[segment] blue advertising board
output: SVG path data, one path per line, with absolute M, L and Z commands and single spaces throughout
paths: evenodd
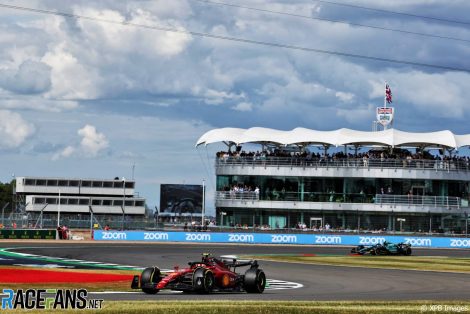
M 159 242 L 191 242 L 214 243 L 231 243 L 276 244 L 317 245 L 372 245 L 386 241 L 394 243 L 404 242 L 409 243 L 414 247 L 445 248 L 470 248 L 470 238 L 409 236 L 369 235 L 347 235 L 325 234 L 279 234 L 257 233 L 238 233 L 194 232 L 177 232 L 155 231 L 103 231 L 99 230 L 94 232 L 94 240 L 113 241 L 136 241 Z

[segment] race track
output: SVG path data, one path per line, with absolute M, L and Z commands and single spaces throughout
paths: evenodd
M 247 300 L 251 299 L 262 300 L 468 300 L 470 296 L 470 274 L 464 274 L 401 270 L 376 269 L 356 267 L 324 266 L 261 261 L 261 267 L 266 273 L 268 278 L 290 283 L 294 289 L 270 289 L 259 295 L 241 293 L 237 294 L 226 294 L 194 295 L 166 292 L 155 295 L 146 295 L 140 292 L 99 294 L 99 298 L 110 300 L 137 300 L 224 299 Z M 184 267 L 187 261 L 200 259 L 201 253 L 206 252 L 217 255 L 288 254 L 324 254 L 347 255 L 349 248 L 315 247 L 309 246 L 239 245 L 189 244 L 104 243 L 83 244 L 75 242 L 26 244 L 1 242 L 1 246 L 9 251 L 58 258 L 53 262 L 60 265 L 62 261 L 71 260 L 91 261 L 116 265 L 124 265 L 144 267 L 156 265 L 162 268 L 170 269 L 177 265 Z M 455 256 L 466 257 L 470 256 L 470 250 L 443 250 L 415 249 L 412 254 L 424 256 Z M 0 258 L 0 265 L 32 263 L 30 258 Z M 90 268 L 89 264 L 83 264 L 77 268 Z M 39 259 L 36 263 L 42 263 Z

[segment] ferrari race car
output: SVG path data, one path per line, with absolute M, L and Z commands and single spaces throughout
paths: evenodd
M 140 276 L 135 274 L 130 288 L 139 289 L 148 294 L 157 294 L 159 290 L 166 289 L 181 291 L 188 293 L 234 292 L 261 293 L 264 291 L 266 284 L 266 277 L 264 272 L 260 269 L 256 260 L 239 261 L 235 258 L 229 257 L 219 259 L 204 253 L 201 261 L 191 262 L 188 263 L 189 267 L 182 269 L 175 268 L 173 272 L 167 273 L 161 273 L 159 267 L 149 267 L 144 269 Z M 249 267 L 242 275 L 236 272 L 237 268 L 249 265 Z
M 377 245 L 369 246 L 359 245 L 351 250 L 351 253 L 355 254 L 364 255 L 368 254 L 371 255 L 407 255 L 405 256 L 412 255 L 411 244 L 405 243 L 401 243 L 395 244 L 384 241 L 386 242 L 375 244 Z

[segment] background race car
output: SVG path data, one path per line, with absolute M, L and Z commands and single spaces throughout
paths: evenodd
M 364 255 L 368 254 L 371 255 L 403 255 L 407 256 L 412 254 L 411 244 L 405 243 L 401 243 L 395 244 L 384 241 L 386 242 L 375 244 L 377 245 L 369 246 L 359 245 L 351 250 L 351 253 L 355 254 Z

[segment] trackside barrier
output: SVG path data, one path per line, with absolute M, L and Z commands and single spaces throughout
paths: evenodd
M 409 243 L 414 247 L 445 248 L 470 248 L 470 238 L 428 237 L 409 236 L 367 235 L 346 235 L 324 234 L 319 235 L 313 234 L 282 234 L 248 233 L 223 233 L 201 232 L 172 232 L 150 231 L 103 231 L 99 230 L 94 232 L 94 240 L 115 241 L 136 241 L 159 242 L 191 242 L 214 243 L 237 243 L 280 244 L 317 245 L 372 245 L 386 241 L 394 243 L 404 242 Z

